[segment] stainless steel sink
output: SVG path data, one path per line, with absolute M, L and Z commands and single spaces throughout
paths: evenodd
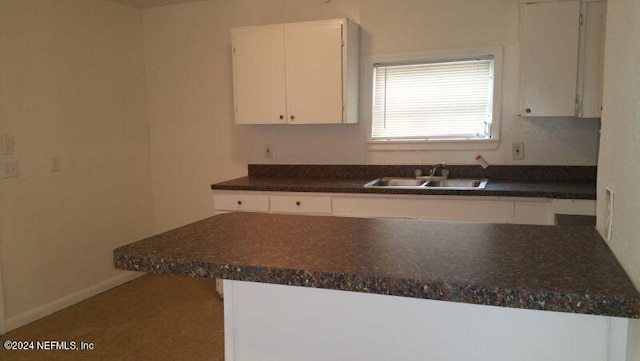
M 444 180 L 435 180 L 429 181 L 425 184 L 425 188 L 435 188 L 458 189 L 481 189 L 485 187 L 488 180 L 486 179 L 446 179 Z
M 414 178 L 391 178 L 385 177 L 383 178 L 378 178 L 373 181 L 366 184 L 365 187 L 419 187 L 426 183 L 426 180 L 421 180 Z
M 366 184 L 365 187 L 370 188 L 396 188 L 419 189 L 439 189 L 462 190 L 470 190 L 483 189 L 486 185 L 489 179 L 440 179 L 434 180 L 410 178 L 400 178 L 384 177 L 382 178 L 378 178 Z

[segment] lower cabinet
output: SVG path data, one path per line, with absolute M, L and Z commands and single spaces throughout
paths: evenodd
M 214 207 L 216 212 L 234 212 L 239 211 L 281 213 L 296 214 L 323 215 L 332 215 L 332 197 L 328 195 L 300 193 L 284 193 L 272 194 L 268 192 L 245 191 L 215 191 L 213 194 Z
M 355 196 L 347 197 L 336 196 L 333 200 L 333 216 L 371 217 L 378 218 L 400 218 L 434 220 L 478 222 L 509 223 L 513 215 L 513 202 L 507 202 L 499 200 L 476 199 L 471 200 L 466 197 L 432 197 L 428 196 L 398 197 L 391 198 L 385 197 L 359 197 Z
M 213 191 L 213 199 L 216 212 L 230 212 L 241 211 L 355 217 L 386 218 L 397 218 L 450 221 L 554 225 L 556 214 L 581 215 L 595 215 L 596 207 L 596 200 L 581 200 L 509 197 L 454 196 L 404 195 L 306 193 L 286 192 L 236 191 Z

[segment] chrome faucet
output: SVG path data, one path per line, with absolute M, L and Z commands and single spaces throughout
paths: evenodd
M 440 163 L 434 164 L 429 173 L 431 177 L 434 177 L 436 173 L 438 168 L 443 168 L 443 171 L 446 166 L 446 162 L 442 162 Z M 444 177 L 444 174 L 443 175 Z

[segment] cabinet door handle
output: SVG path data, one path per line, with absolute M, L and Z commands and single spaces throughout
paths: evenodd
M 284 119 L 284 116 L 283 115 L 279 115 L 279 119 L 282 120 Z
M 531 113 L 531 109 L 530 108 L 526 108 L 525 111 L 527 113 Z
M 301 204 L 301 202 L 300 201 L 296 201 L 295 205 L 296 203 L 296 206 L 300 206 Z
M 291 121 L 294 121 L 295 119 L 294 115 L 291 115 L 290 118 Z
M 240 200 L 238 200 L 237 203 L 238 205 L 242 205 L 242 201 Z

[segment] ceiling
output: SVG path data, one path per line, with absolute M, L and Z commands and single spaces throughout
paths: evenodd
M 166 5 L 182 3 L 200 1 L 205 1 L 203 0 L 111 0 L 119 3 L 133 7 L 141 9 L 146 9 Z

